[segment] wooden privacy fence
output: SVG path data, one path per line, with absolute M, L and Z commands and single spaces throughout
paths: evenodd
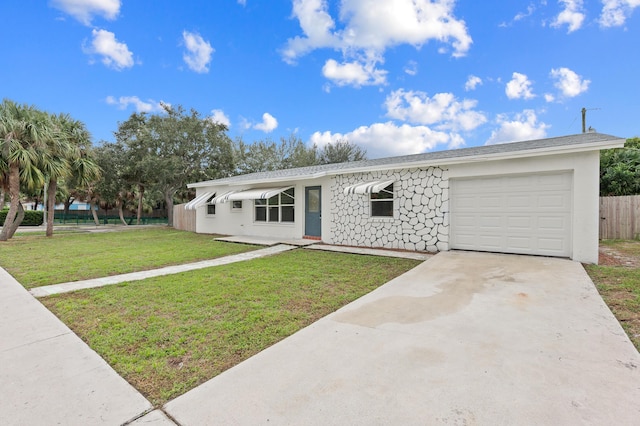
M 600 226 L 599 233 L 600 239 L 636 239 L 640 238 L 640 195 L 632 196 L 600 197 Z
M 196 210 L 185 210 L 186 202 L 185 204 L 181 204 L 173 206 L 173 226 L 175 229 L 187 231 L 196 232 Z

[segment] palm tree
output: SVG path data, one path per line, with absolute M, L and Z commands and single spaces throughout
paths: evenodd
M 3 176 L 3 181 L 10 198 L 10 206 L 0 236 L 0 241 L 5 241 L 12 237 L 24 216 L 24 211 L 20 202 L 20 190 L 21 184 L 29 188 L 41 187 L 44 182 L 44 177 L 38 166 L 41 154 L 47 151 L 46 141 L 50 131 L 42 119 L 42 113 L 32 106 L 19 105 L 12 101 L 5 99 L 0 106 L 0 172 Z
M 57 186 L 60 179 L 71 176 L 74 184 L 80 187 L 87 187 L 96 182 L 100 177 L 100 169 L 89 153 L 90 143 L 90 135 L 83 123 L 65 114 L 50 116 L 54 131 L 48 139 L 49 148 L 42 156 L 42 169 L 48 178 L 47 195 L 47 212 L 46 235 L 50 237 L 53 233 L 53 227 Z

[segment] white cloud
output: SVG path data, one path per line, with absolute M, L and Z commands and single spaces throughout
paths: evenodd
M 499 27 L 508 27 L 512 25 L 514 23 L 524 19 L 530 16 L 534 13 L 536 9 L 534 5 L 529 5 L 526 12 L 520 12 L 515 15 L 511 22 L 503 22 L 499 24 Z
M 387 0 L 382 3 L 376 0 L 344 0 L 340 2 L 337 13 L 343 25 L 339 29 L 330 13 L 327 0 L 293 0 L 293 17 L 298 19 L 303 35 L 289 39 L 282 51 L 283 59 L 290 64 L 295 62 L 298 58 L 316 49 L 327 48 L 342 51 L 345 65 L 360 62 L 363 69 L 375 70 L 377 64 L 384 61 L 384 53 L 388 48 L 403 44 L 413 45 L 417 48 L 431 41 L 437 41 L 453 48 L 452 56 L 457 57 L 464 56 L 470 48 L 472 40 L 467 31 L 465 22 L 456 18 L 453 14 L 455 2 L 451 0 Z M 385 80 L 372 77 L 369 81 L 383 84 Z
M 410 60 L 404 68 L 404 72 L 409 75 L 413 76 L 417 75 L 418 71 L 418 65 L 416 61 Z
M 324 76 L 339 86 L 351 85 L 355 87 L 359 87 L 365 85 L 377 85 L 385 83 L 387 71 L 375 69 L 375 63 L 363 64 L 358 62 L 354 62 L 339 64 L 333 59 L 328 59 L 322 70 Z
M 545 101 L 550 103 L 555 101 L 555 96 L 553 94 L 547 93 L 543 95 L 545 96 L 544 97 Z
M 223 110 L 217 109 L 213 109 L 211 112 L 210 120 L 215 123 L 219 123 L 224 125 L 228 128 L 231 127 L 231 123 L 229 117 L 225 114 Z
M 418 91 L 406 91 L 399 89 L 388 95 L 385 101 L 388 117 L 416 124 L 427 125 L 434 125 L 437 130 L 469 131 L 474 129 L 486 122 L 486 117 L 481 113 L 474 110 L 477 104 L 476 100 L 457 100 L 452 93 L 439 93 L 430 98 L 426 93 Z
M 183 58 L 188 67 L 192 70 L 198 73 L 207 73 L 209 70 L 208 66 L 211 60 L 212 55 L 214 51 L 209 42 L 205 41 L 199 34 L 186 31 L 183 31 L 183 40 L 187 51 L 183 54 Z
M 587 91 L 591 80 L 582 79 L 584 78 L 568 68 L 563 67 L 556 69 L 552 69 L 550 73 L 551 77 L 555 80 L 554 86 L 559 89 L 562 95 L 569 98 L 577 96 Z
M 72 16 L 85 25 L 91 25 L 91 22 L 94 16 L 101 16 L 107 19 L 112 20 L 116 18 L 119 13 L 121 5 L 120 0 L 51 0 L 51 5 L 56 8 Z
M 535 97 L 532 91 L 531 87 L 532 83 L 529 81 L 527 76 L 517 72 L 512 73 L 512 80 L 507 83 L 505 91 L 506 94 L 509 99 L 531 99 Z
M 601 26 L 608 27 L 620 26 L 624 25 L 626 20 L 631 14 L 635 8 L 640 6 L 640 0 L 602 0 L 603 7 L 599 21 Z
M 150 99 L 146 102 L 142 100 L 136 96 L 124 96 L 117 98 L 109 95 L 106 99 L 107 104 L 116 106 L 117 108 L 122 110 L 126 109 L 132 104 L 137 112 L 144 112 L 148 113 L 157 112 L 163 112 L 165 111 L 162 106 L 163 104 L 171 106 L 170 104 L 161 101 L 159 102 Z
M 311 143 L 321 147 L 329 143 L 334 143 L 338 140 L 345 139 L 367 150 L 367 157 L 371 159 L 393 156 L 421 153 L 433 150 L 440 145 L 444 145 L 450 148 L 454 148 L 464 144 L 464 140 L 459 135 L 433 130 L 426 126 L 414 126 L 403 124 L 399 126 L 392 122 L 376 123 L 369 126 L 362 126 L 348 133 L 315 132 L 310 139 Z
M 497 130 L 492 131 L 491 137 L 487 140 L 486 145 L 527 140 L 539 139 L 546 137 L 546 131 L 551 126 L 539 121 L 534 110 L 525 110 L 521 113 L 517 113 L 512 118 L 505 114 L 499 114 L 496 121 L 499 126 Z
M 475 90 L 478 85 L 482 85 L 482 79 L 476 76 L 472 75 L 470 75 L 467 80 L 465 84 L 465 91 L 471 91 Z
M 117 40 L 114 33 L 100 29 L 93 29 L 92 34 L 93 38 L 90 46 L 83 49 L 85 53 L 101 55 L 103 64 L 111 68 L 118 70 L 132 67 L 134 64 L 133 55 L 125 43 L 122 43 Z
M 246 0 L 237 0 L 237 3 L 243 6 L 246 6 Z
M 266 133 L 270 133 L 278 127 L 277 119 L 268 113 L 264 113 L 262 117 L 263 119 L 262 123 L 259 123 L 253 126 L 254 129 L 262 131 Z
M 568 34 L 581 28 L 585 18 L 583 0 L 559 0 L 559 3 L 563 4 L 564 8 L 550 25 L 554 27 L 560 27 L 566 24 L 568 27 Z

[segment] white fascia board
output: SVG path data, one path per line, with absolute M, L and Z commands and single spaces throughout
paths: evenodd
M 623 147 L 626 139 L 617 139 L 609 141 L 575 146 L 560 146 L 556 148 L 550 147 L 510 152 L 471 156 L 445 158 L 429 161 L 423 161 L 407 162 L 340 170 L 327 173 L 329 175 L 335 175 L 376 171 L 380 171 L 392 169 L 406 169 L 422 167 L 433 167 L 477 162 L 516 159 L 526 157 L 537 157 L 551 155 L 558 155 Z
M 490 154 L 459 157 L 442 158 L 429 161 L 420 161 L 391 163 L 374 166 L 367 166 L 324 171 L 306 175 L 274 177 L 275 178 L 236 181 L 229 182 L 224 179 L 187 184 L 187 188 L 195 188 L 213 186 L 236 186 L 288 182 L 314 179 L 329 176 L 376 171 L 424 167 L 431 167 L 488 161 L 515 159 L 526 157 L 537 157 L 549 155 L 557 155 L 615 148 L 622 148 L 627 139 L 617 138 L 609 140 L 595 142 L 588 144 L 564 145 L 558 146 Z
M 244 180 L 240 182 L 236 182 L 226 183 L 226 185 L 231 186 L 255 185 L 257 184 L 274 183 L 287 182 L 303 180 L 310 180 L 324 177 L 329 174 L 326 172 L 319 172 L 317 173 L 286 177 L 280 177 L 264 179 L 248 180 Z

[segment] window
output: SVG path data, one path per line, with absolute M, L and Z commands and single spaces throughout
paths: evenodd
M 255 221 L 260 222 L 282 223 L 283 222 L 294 222 L 294 188 L 291 188 L 268 199 L 258 199 L 254 200 L 255 214 Z
M 378 193 L 370 193 L 371 215 L 373 217 L 393 217 L 393 183 L 383 189 Z
M 232 211 L 237 211 L 242 209 L 242 200 L 232 200 L 232 202 L 231 207 Z
M 207 199 L 207 215 L 215 215 L 216 211 L 216 204 L 210 202 L 215 198 L 216 194 L 214 193 L 211 197 Z

